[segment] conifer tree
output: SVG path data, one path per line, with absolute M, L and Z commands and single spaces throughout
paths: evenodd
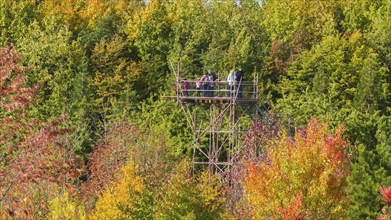
M 377 117 L 377 119 L 372 125 L 375 131 L 374 135 L 375 139 L 372 143 L 358 145 L 358 153 L 357 160 L 353 163 L 351 176 L 348 178 L 351 185 L 350 194 L 351 205 L 349 209 L 349 216 L 353 219 L 357 219 L 376 218 L 382 207 L 382 201 L 383 199 L 378 192 L 380 186 L 387 186 L 391 184 L 391 154 L 390 150 L 391 142 L 391 131 L 390 127 L 391 119 L 388 117 L 382 116 L 384 117 Z

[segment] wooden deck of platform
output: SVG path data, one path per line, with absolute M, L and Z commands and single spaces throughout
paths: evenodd
M 257 103 L 257 99 L 250 98 L 228 97 L 201 97 L 183 96 L 179 96 L 178 99 L 180 101 L 183 103 L 191 103 L 210 104 L 225 104 L 235 102 L 241 104 L 248 105 L 252 105 Z

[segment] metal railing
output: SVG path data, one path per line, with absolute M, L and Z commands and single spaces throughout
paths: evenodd
M 240 99 L 258 99 L 258 86 L 256 82 L 248 81 L 231 82 L 227 81 L 215 80 L 217 81 L 200 82 L 199 88 L 197 85 L 197 80 L 177 79 L 177 95 L 183 98 L 202 98 L 200 97 L 209 98 L 230 98 L 234 97 Z

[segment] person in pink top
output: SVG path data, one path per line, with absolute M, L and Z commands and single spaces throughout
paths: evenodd
M 184 95 L 187 96 L 188 96 L 189 83 L 188 82 L 186 77 L 184 80 L 183 89 L 184 87 Z

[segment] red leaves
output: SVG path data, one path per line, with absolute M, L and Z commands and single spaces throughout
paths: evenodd
M 328 156 L 330 160 L 339 163 L 343 163 L 344 161 L 344 159 L 343 150 L 347 143 L 344 139 L 342 134 L 343 134 L 342 130 L 341 129 L 337 129 L 334 136 L 329 134 L 325 139 L 325 144 L 327 156 Z
M 83 195 L 87 198 L 95 195 L 109 183 L 114 180 L 119 169 L 131 155 L 129 155 L 129 145 L 136 142 L 140 133 L 135 127 L 130 126 L 125 123 L 120 123 L 112 126 L 108 129 L 106 137 L 94 150 L 91 156 L 88 169 L 90 173 L 89 176 L 89 181 L 82 187 Z
M 0 186 L 10 186 L 10 189 L 5 198 L 19 199 L 23 196 L 27 196 L 34 204 L 19 203 L 11 205 L 17 218 L 23 218 L 23 210 L 32 210 L 35 217 L 39 211 L 43 215 L 37 218 L 43 218 L 48 209 L 47 202 L 54 197 L 63 186 L 67 187 L 69 192 L 74 192 L 75 187 L 73 184 L 80 173 L 75 171 L 78 167 L 82 167 L 84 164 L 79 164 L 73 159 L 74 155 L 72 148 L 65 143 L 60 141 L 66 135 L 65 130 L 51 126 L 57 123 L 40 124 L 36 125 L 42 127 L 38 131 L 28 135 L 23 139 L 15 143 L 17 147 L 14 151 L 10 151 L 15 155 L 7 159 L 6 170 L 4 173 L 4 178 L 0 178 Z M 5 200 L 4 208 L 12 204 L 7 204 Z M 40 197 L 32 197 L 38 193 Z
M 5 48 L 0 48 L 0 111 L 4 113 L 2 118 L 0 118 L 0 144 L 7 146 L 14 145 L 13 142 L 15 138 L 11 138 L 17 135 L 19 139 L 24 137 L 36 126 L 31 126 L 27 119 L 27 114 L 24 112 L 26 107 L 31 104 L 39 88 L 39 85 L 32 87 L 24 87 L 28 78 L 25 75 L 27 68 L 20 65 L 21 57 L 16 52 L 14 48 L 8 47 Z
M 380 216 L 375 219 L 377 220 L 390 220 L 390 218 L 386 216 Z
M 385 201 L 387 204 L 391 202 L 391 186 L 386 187 L 380 186 L 379 193 L 383 196 Z M 377 217 L 377 220 L 390 220 L 391 212 L 391 206 L 387 205 L 382 208 L 382 215 Z
M 39 88 L 39 85 L 32 87 L 24 87 L 27 79 L 25 75 L 27 68 L 20 65 L 21 58 L 16 53 L 14 48 L 6 47 L 8 48 L 0 48 L 0 112 L 2 112 L 0 120 L 0 146 L 2 146 L 0 153 L 1 158 L 6 158 L 0 161 L 0 167 L 2 167 L 0 182 L 0 207 L 4 207 L 13 218 L 20 219 L 26 218 L 30 215 L 40 219 L 45 217 L 48 210 L 47 202 L 55 196 L 57 191 L 66 186 L 70 192 L 75 186 L 69 183 L 75 183 L 75 178 L 77 178 L 78 172 L 70 172 L 83 166 L 75 162 L 73 148 L 67 141 L 66 136 L 70 130 L 59 128 L 68 118 L 63 116 L 48 123 L 43 123 L 38 120 L 29 118 L 25 108 L 33 102 Z M 28 199 L 29 203 L 21 202 L 23 197 Z M 67 176 L 69 172 L 72 174 Z
M 379 191 L 384 198 L 384 199 L 386 203 L 390 203 L 391 201 L 391 186 L 387 187 L 385 187 L 381 186 L 379 190 Z
M 288 204 L 286 208 L 277 208 L 277 213 L 285 220 L 299 220 L 303 219 L 305 213 L 302 209 L 302 201 L 303 195 L 301 192 L 297 194 L 296 195 L 293 202 Z
M 27 80 L 27 78 L 24 74 L 27 72 L 27 68 L 20 65 L 21 58 L 16 52 L 14 48 L 8 47 L 4 48 L 0 48 L 0 108 L 2 108 L 8 113 L 13 112 L 17 110 L 22 109 L 29 105 L 33 100 L 40 86 L 41 85 L 37 85 L 33 87 L 23 87 Z
M 69 176 L 73 179 L 77 177 L 80 173 L 78 170 L 70 170 L 68 173 Z

